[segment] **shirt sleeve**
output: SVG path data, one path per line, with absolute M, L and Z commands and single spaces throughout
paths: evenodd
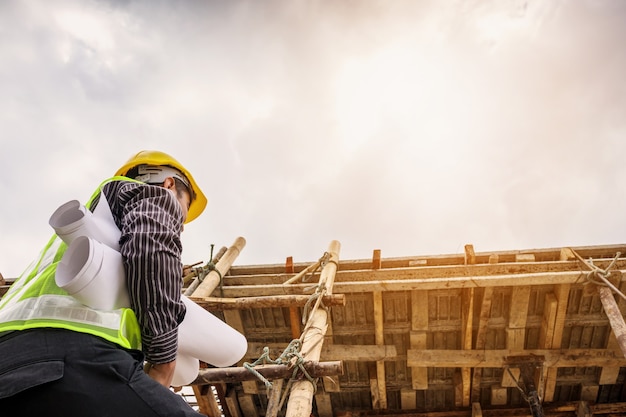
M 182 278 L 182 268 L 181 257 L 182 247 L 180 236 L 183 224 L 183 212 L 173 193 L 163 187 L 141 184 L 125 183 L 119 187 L 117 214 L 121 231 L 120 250 L 123 257 L 131 306 L 137 317 L 141 329 L 142 347 L 147 361 L 155 364 L 171 362 L 176 359 L 178 327 L 185 314 L 185 307 L 181 300 Z

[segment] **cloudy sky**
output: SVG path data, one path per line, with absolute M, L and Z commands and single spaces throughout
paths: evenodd
M 620 243 L 626 242 L 626 162 L 626 2 L 619 0 L 546 1 L 542 0 L 270 1 L 178 1 L 11 0 L 0 2 L 0 173 L 0 272 L 6 277 L 17 277 L 52 234 L 47 219 L 58 206 L 71 199 L 86 200 L 98 184 L 140 149 L 158 149 L 171 153 L 192 171 L 210 200 L 206 212 L 183 232 L 184 262 L 207 261 L 210 245 L 229 246 L 239 235 L 248 241 L 236 264 L 283 263 L 289 255 L 297 262 L 316 261 L 333 239 L 342 242 L 341 259 L 369 259 L 376 248 L 386 257 L 459 253 L 470 242 L 477 252 Z

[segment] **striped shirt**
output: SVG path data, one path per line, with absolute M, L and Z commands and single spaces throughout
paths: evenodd
M 185 315 L 185 307 L 181 300 L 182 278 L 182 267 L 181 258 L 182 246 L 180 238 L 183 224 L 183 213 L 179 203 L 173 193 L 163 187 L 132 182 L 120 181 L 112 181 L 102 188 L 109 204 L 116 224 L 121 231 L 120 250 L 123 257 L 131 306 L 137 317 L 141 329 L 142 347 L 147 361 L 154 364 L 167 363 L 176 359 L 178 327 Z

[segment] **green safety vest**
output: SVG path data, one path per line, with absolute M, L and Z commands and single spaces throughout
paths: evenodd
M 55 272 L 67 245 L 55 234 L 43 249 L 38 257 L 11 286 L 0 302 L 0 332 L 40 328 L 58 328 L 91 334 L 110 341 L 128 349 L 141 349 L 141 332 L 134 311 L 128 307 L 107 311 L 88 308 L 55 284 Z M 101 190 L 103 185 L 112 180 L 130 180 L 124 177 L 113 177 L 100 185 L 87 204 L 87 208 Z

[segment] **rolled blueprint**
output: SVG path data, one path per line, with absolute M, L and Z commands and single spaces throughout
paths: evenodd
M 58 286 L 66 291 L 80 302 L 92 308 L 100 310 L 112 310 L 130 306 L 122 258 L 120 253 L 90 237 L 84 236 L 79 236 L 70 243 L 57 268 L 55 279 Z
M 100 201 L 93 213 L 83 205 L 76 200 L 69 201 L 58 208 L 49 219 L 49 223 L 56 233 L 66 244 L 70 245 L 73 240 L 81 236 L 88 236 L 115 250 L 119 250 L 119 241 L 121 233 L 114 222 L 106 197 L 101 193 Z

